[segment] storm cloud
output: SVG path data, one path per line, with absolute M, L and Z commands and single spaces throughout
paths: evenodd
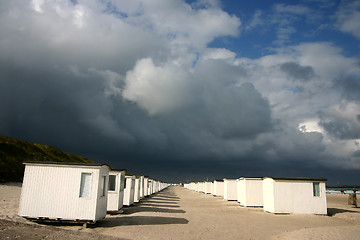
M 292 77 L 296 80 L 302 80 L 307 81 L 314 77 L 314 73 L 313 69 L 309 66 L 303 67 L 305 66 L 300 66 L 300 65 L 294 62 L 288 62 L 281 65 L 280 69 Z
M 125 168 L 136 173 L 144 173 L 170 181 L 200 180 L 206 177 L 239 177 L 243 175 L 268 175 L 317 176 L 318 171 L 335 177 L 334 169 L 341 169 L 345 172 L 360 168 L 358 142 L 360 138 L 359 77 L 359 60 L 342 54 L 341 49 L 329 42 L 305 43 L 279 48 L 262 57 L 251 59 L 240 56 L 226 48 L 208 47 L 216 39 L 241 37 L 242 22 L 239 17 L 225 12 L 218 1 L 198 1 L 191 4 L 184 1 L 37 1 L 1 1 L 0 13 L 0 134 L 35 142 L 53 145 L 65 151 L 75 153 L 118 168 Z M 289 6 L 279 5 L 278 9 L 292 13 Z

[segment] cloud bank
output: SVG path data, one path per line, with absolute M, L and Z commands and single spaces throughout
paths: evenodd
M 195 173 L 206 175 L 205 169 L 216 177 L 215 168 L 222 174 L 236 174 L 257 174 L 286 174 L 295 175 L 317 174 L 318 169 L 360 169 L 359 142 L 360 134 L 360 69 L 359 58 L 345 56 L 340 47 L 331 42 L 311 42 L 286 45 L 291 35 L 292 24 L 301 16 L 307 16 L 313 11 L 306 6 L 278 4 L 272 9 L 276 13 L 271 24 L 278 23 L 277 41 L 268 55 L 251 59 L 224 48 L 209 47 L 214 40 L 226 37 L 241 39 L 241 29 L 253 31 L 265 22 L 259 10 L 250 25 L 243 26 L 239 17 L 225 12 L 218 1 L 200 1 L 194 2 L 158 0 L 154 1 L 58 1 L 2 1 L 0 11 L 0 134 L 53 145 L 111 165 L 142 171 L 150 171 L 169 179 L 176 170 L 189 171 L 188 177 L 193 178 Z M 351 5 L 341 5 L 336 13 L 334 27 L 359 38 L 355 19 L 360 12 Z M 283 17 L 292 16 L 287 23 Z

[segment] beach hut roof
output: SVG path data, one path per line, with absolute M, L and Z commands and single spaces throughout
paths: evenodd
M 111 167 L 110 166 L 106 164 L 90 163 L 84 163 L 66 162 L 53 162 L 47 161 L 43 162 L 39 161 L 28 161 L 23 163 L 23 164 L 27 165 L 26 164 L 32 165 L 31 164 L 48 165 L 60 165 L 77 166 L 88 166 L 92 167 L 99 166 L 105 166 L 111 169 Z
M 319 181 L 324 182 L 328 180 L 324 178 L 317 178 L 301 177 L 264 177 L 261 179 L 270 178 L 276 180 L 285 180 L 302 181 Z
M 264 178 L 262 177 L 241 177 L 237 180 L 245 179 L 246 180 L 261 180 Z
M 126 173 L 126 169 L 120 169 L 112 168 L 109 170 L 114 171 L 120 171 L 118 172 L 122 171 L 125 171 Z

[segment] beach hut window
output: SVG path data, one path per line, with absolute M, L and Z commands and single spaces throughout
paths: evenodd
M 79 196 L 81 197 L 85 197 L 89 198 L 90 197 L 91 189 L 91 173 L 81 173 L 80 193 Z
M 102 176 L 101 192 L 101 197 L 105 196 L 106 188 L 106 176 Z
M 320 186 L 319 182 L 313 182 L 313 196 L 318 197 L 320 196 Z
M 116 175 L 109 175 L 109 189 L 107 190 L 111 191 L 115 191 L 116 185 Z
M 124 190 L 126 188 L 126 184 L 127 180 L 125 177 L 124 182 Z

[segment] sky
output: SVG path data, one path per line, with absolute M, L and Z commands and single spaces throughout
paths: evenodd
M 144 174 L 163 181 L 172 182 L 200 181 L 226 178 L 275 176 L 294 177 L 326 177 L 330 185 L 349 184 L 360 184 L 360 1 L 305 0 L 301 1 L 157 0 L 31 0 L 0 0 L 0 135 L 51 145 L 116 168 L 124 168 L 136 174 Z

